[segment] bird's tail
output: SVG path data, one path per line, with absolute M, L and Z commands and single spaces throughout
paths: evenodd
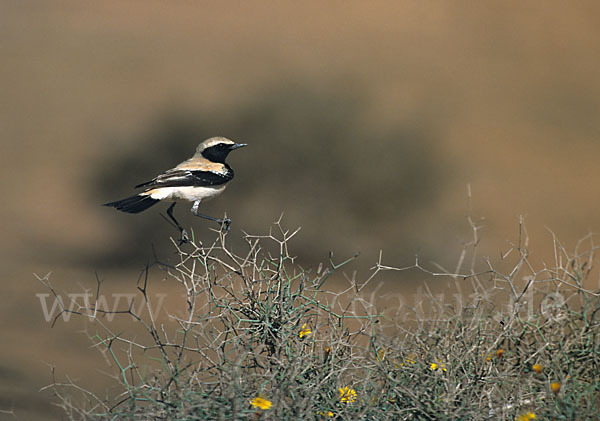
M 138 194 L 121 200 L 104 204 L 106 206 L 113 207 L 121 211 L 134 214 L 139 213 L 147 209 L 160 201 L 147 195 Z

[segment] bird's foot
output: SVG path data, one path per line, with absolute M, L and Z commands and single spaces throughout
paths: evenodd
M 221 232 L 227 233 L 228 231 L 229 233 L 231 223 L 231 219 L 227 218 L 222 218 L 224 219 L 219 219 L 216 221 L 220 224 L 221 228 Z
M 181 232 L 181 236 L 179 241 L 179 245 L 182 245 L 189 242 L 189 237 L 187 232 L 185 229 L 181 229 L 180 232 Z

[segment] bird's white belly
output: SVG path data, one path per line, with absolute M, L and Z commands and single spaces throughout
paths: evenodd
M 164 187 L 152 189 L 141 194 L 150 196 L 154 199 L 172 201 L 204 201 L 212 199 L 222 193 L 225 189 L 227 185 L 223 185 L 219 186 L 210 186 L 206 187 L 200 186 L 170 187 Z

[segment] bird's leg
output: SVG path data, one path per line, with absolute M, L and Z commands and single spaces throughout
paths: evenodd
M 199 203 L 200 205 L 200 200 L 196 200 L 198 201 L 195 201 L 191 209 L 192 215 L 213 221 L 214 221 L 221 225 L 221 227 L 225 232 L 229 231 L 230 223 L 231 225 L 231 220 L 228 218 L 220 219 L 222 218 L 217 218 L 199 213 L 198 211 Z
M 180 241 L 180 245 L 189 241 L 189 238 L 187 232 L 179 223 L 175 218 L 173 214 L 173 209 L 175 206 L 176 202 L 173 202 L 169 207 L 167 210 L 167 214 L 169 217 L 175 224 L 180 231 L 181 236 Z

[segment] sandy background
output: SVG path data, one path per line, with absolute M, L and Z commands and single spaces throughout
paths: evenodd
M 231 241 L 242 248 L 241 231 L 264 234 L 283 211 L 287 227 L 303 227 L 292 248 L 307 267 L 324 260 L 331 249 L 340 257 L 362 252 L 357 268 L 362 275 L 383 248 L 386 264 L 410 264 L 415 253 L 447 265 L 456 260 L 462 243 L 468 240 L 466 185 L 471 183 L 473 212 L 482 227 L 482 252 L 496 256 L 517 238 L 519 215 L 525 215 L 534 259 L 552 261 L 551 228 L 570 249 L 578 238 L 599 228 L 597 181 L 600 177 L 600 77 L 600 5 L 596 2 L 252 2 L 62 2 L 19 1 L 0 4 L 0 125 L 3 204 L 0 208 L 3 291 L 0 308 L 3 338 L 0 354 L 0 407 L 24 420 L 60 418 L 49 393 L 37 391 L 52 381 L 49 366 L 100 393 L 107 385 L 106 366 L 80 331 L 85 325 L 75 320 L 49 328 L 37 294 L 47 292 L 33 276 L 49 274 L 57 287 L 71 292 L 94 286 L 95 273 L 106 282 L 107 291 L 132 292 L 140 269 L 152 258 L 152 246 L 163 259 L 172 255 L 167 237 L 177 234 L 160 218 L 158 206 L 134 218 L 98 205 L 130 194 L 133 186 L 189 157 L 200 140 L 217 134 L 251 145 L 230 156 L 237 177 L 222 197 L 202 207 L 205 213 L 233 218 Z M 178 205 L 175 214 L 201 238 L 214 238 L 204 222 L 192 219 L 185 206 Z M 386 290 L 413 291 L 416 282 L 407 277 L 385 278 Z M 157 290 L 170 290 L 163 282 Z

